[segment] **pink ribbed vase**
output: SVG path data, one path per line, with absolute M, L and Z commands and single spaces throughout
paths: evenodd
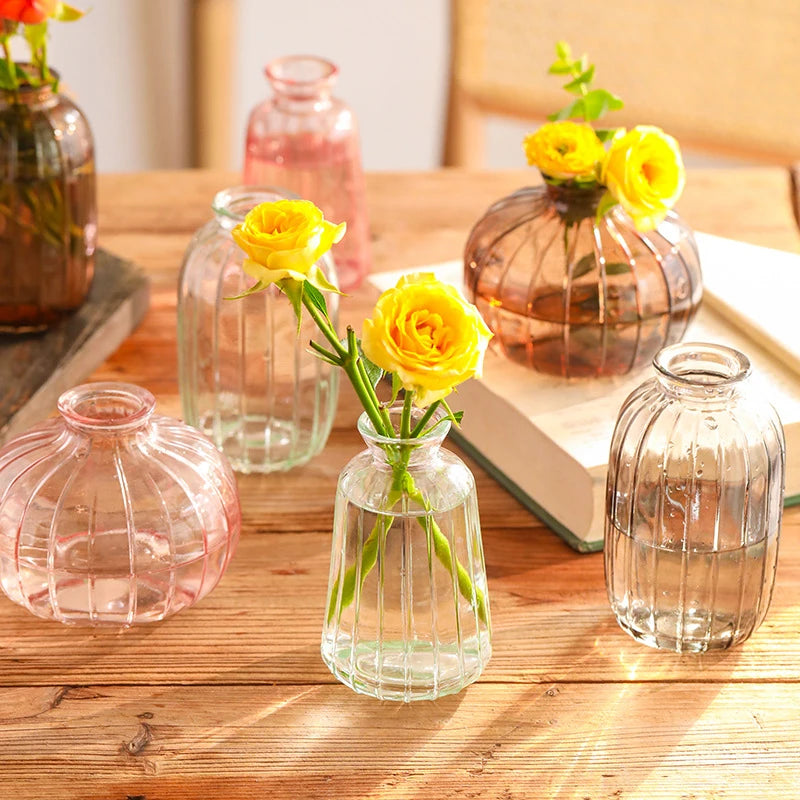
M 241 528 L 241 515 L 235 479 L 225 459 L 203 435 L 178 420 L 154 414 L 155 399 L 148 391 L 132 385 L 119 383 L 94 383 L 77 387 L 60 396 L 60 418 L 49 420 L 7 443 L 0 451 L 0 585 L 7 596 L 39 617 L 74 624 L 126 626 L 163 619 L 201 600 L 217 585 L 232 556 Z

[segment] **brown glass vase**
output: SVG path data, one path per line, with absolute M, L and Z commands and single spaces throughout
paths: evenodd
M 0 188 L 0 333 L 24 333 L 46 329 L 79 307 L 88 293 L 93 273 L 97 226 L 94 148 L 91 131 L 82 113 L 73 102 L 47 85 L 39 87 L 23 86 L 16 92 L 0 92 L 0 167 L 4 176 Z
M 618 205 L 597 220 L 597 208 L 605 189 L 547 185 L 524 188 L 493 204 L 473 228 L 465 249 L 465 284 L 471 300 L 477 305 L 496 337 L 496 342 L 508 358 L 540 372 L 561 377 L 595 377 L 624 375 L 648 365 L 658 350 L 681 339 L 703 296 L 697 244 L 689 227 L 672 211 L 655 231 L 639 232 L 628 215 Z

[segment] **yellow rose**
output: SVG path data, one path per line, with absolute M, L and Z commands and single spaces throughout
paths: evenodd
M 364 322 L 361 345 L 367 358 L 386 371 L 397 375 L 404 389 L 414 391 L 416 405 L 423 407 L 448 395 L 455 386 L 471 377 L 481 375 L 485 350 L 492 335 L 475 306 L 467 302 L 455 288 L 440 281 L 431 273 L 421 273 L 402 277 L 395 287 L 384 292 L 377 301 L 372 317 Z
M 657 227 L 677 201 L 685 185 L 685 171 L 678 143 L 658 127 L 650 126 L 638 126 L 630 131 L 617 136 L 612 142 L 601 171 L 601 182 L 605 184 L 613 198 L 629 213 L 638 230 L 650 230 Z
M 311 202 L 304 200 L 279 200 L 259 204 L 246 215 L 244 222 L 236 226 L 232 232 L 233 238 L 248 256 L 243 265 L 244 272 L 259 281 L 260 289 L 287 278 L 299 281 L 307 280 L 321 289 L 337 291 L 328 281 L 316 263 L 345 233 L 346 223 L 336 225 L 325 220 L 321 211 Z
M 602 143 L 591 126 L 565 120 L 543 124 L 536 132 L 526 135 L 523 145 L 529 165 L 538 167 L 543 174 L 552 178 L 569 179 L 577 177 L 590 178 L 595 175 L 596 169 L 605 157 L 605 150 Z

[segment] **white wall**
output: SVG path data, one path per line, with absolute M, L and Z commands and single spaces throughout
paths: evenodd
M 74 0 L 74 6 L 91 9 L 76 23 L 50 23 L 49 63 L 61 72 L 63 86 L 74 96 L 88 118 L 95 137 L 98 169 L 102 171 L 133 171 L 146 169 L 189 166 L 189 121 L 187 0 Z
M 364 167 L 373 170 L 430 168 L 440 162 L 448 56 L 448 0 L 338 0 L 239 0 L 239 9 L 236 71 L 239 76 L 234 102 L 236 126 L 231 156 L 234 165 L 241 167 L 246 119 L 251 108 L 270 94 L 262 68 L 268 61 L 283 55 L 307 53 L 326 57 L 341 68 L 336 94 L 352 107 L 360 123 Z
M 386 0 L 230 0 L 238 19 L 232 92 L 230 168 L 241 168 L 246 121 L 250 109 L 269 94 L 263 67 L 271 59 L 291 53 L 313 53 L 329 58 L 341 67 L 337 94 L 352 106 L 360 122 L 364 165 L 369 169 L 425 169 L 439 164 L 446 93 L 448 21 L 448 0 L 407 0 L 397 3 Z M 74 4 L 90 11 L 77 23 L 51 23 L 50 63 L 62 72 L 64 82 L 86 113 L 95 134 L 99 170 L 108 172 L 189 166 L 189 0 L 74 0 Z

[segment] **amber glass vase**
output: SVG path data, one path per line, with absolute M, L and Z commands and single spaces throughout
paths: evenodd
M 472 229 L 465 250 L 465 282 L 470 300 L 476 304 L 496 336 L 496 341 L 510 359 L 547 374 L 569 378 L 624 375 L 648 365 L 659 348 L 680 340 L 700 303 L 702 291 L 699 257 L 692 232 L 674 212 L 655 231 L 638 232 L 631 219 L 618 205 L 598 220 L 597 208 L 605 189 L 546 185 L 524 188 L 493 204 Z
M 36 87 L 24 86 L 16 92 L 0 92 L 0 168 L 3 172 L 0 187 L 0 332 L 23 333 L 45 329 L 79 307 L 88 293 L 93 272 L 96 237 L 96 196 L 93 138 L 86 119 L 74 103 L 48 86 Z

